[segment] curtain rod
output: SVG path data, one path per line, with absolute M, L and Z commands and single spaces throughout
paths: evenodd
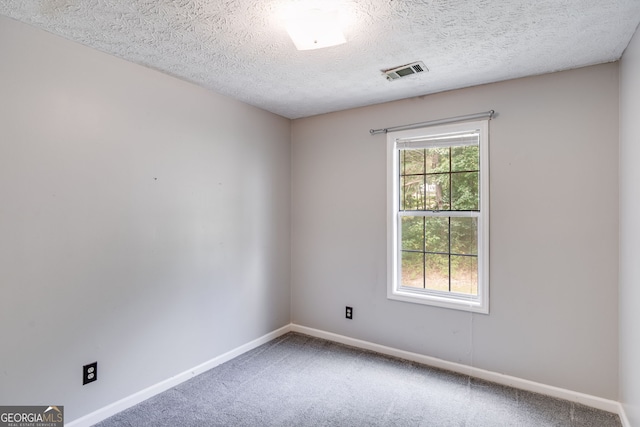
M 380 129 L 370 129 L 370 134 L 372 135 L 382 133 L 386 133 L 391 131 L 404 130 L 437 125 L 444 124 L 466 121 L 470 120 L 486 118 L 490 119 L 494 116 L 495 112 L 493 109 L 485 112 L 454 117 L 450 118 L 441 119 L 412 124 Z

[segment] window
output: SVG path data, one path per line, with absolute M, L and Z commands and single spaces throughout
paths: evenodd
M 387 133 L 388 153 L 388 298 L 476 312 L 488 313 L 489 242 L 488 121 L 484 120 Z

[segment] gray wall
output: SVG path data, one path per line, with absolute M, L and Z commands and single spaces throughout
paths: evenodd
M 636 32 L 620 63 L 621 78 L 620 85 L 620 289 L 620 398 L 632 426 L 640 426 L 640 258 L 640 225 L 639 221 L 640 201 L 638 190 L 640 179 L 640 169 L 638 165 L 640 152 L 640 32 Z
M 292 124 L 292 315 L 294 323 L 610 399 L 618 399 L 618 104 L 618 64 L 604 65 L 499 83 L 296 120 Z M 385 135 L 369 136 L 369 129 L 404 124 L 489 110 L 494 108 L 499 114 L 490 124 L 491 200 L 491 313 L 483 315 L 388 300 L 386 296 L 386 226 Z M 344 305 L 354 306 L 354 321 L 344 319 Z
M 1 404 L 64 404 L 68 422 L 290 323 L 290 121 L 140 66 L 133 65 L 0 16 L 0 392 Z M 81 386 L 81 366 L 96 360 L 100 363 L 99 382 Z

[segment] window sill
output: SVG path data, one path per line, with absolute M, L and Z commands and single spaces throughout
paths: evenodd
M 433 306 L 483 314 L 489 314 L 489 309 L 488 304 L 482 302 L 481 298 L 473 297 L 466 297 L 462 295 L 456 297 L 435 295 L 427 292 L 422 292 L 414 290 L 399 290 L 395 289 L 388 292 L 388 299 Z

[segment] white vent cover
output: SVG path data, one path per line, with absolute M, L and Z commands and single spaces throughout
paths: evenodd
M 387 80 L 391 81 L 415 74 L 429 71 L 428 69 L 422 61 L 418 61 L 412 63 L 386 70 L 383 70 L 383 72 L 386 76 Z

